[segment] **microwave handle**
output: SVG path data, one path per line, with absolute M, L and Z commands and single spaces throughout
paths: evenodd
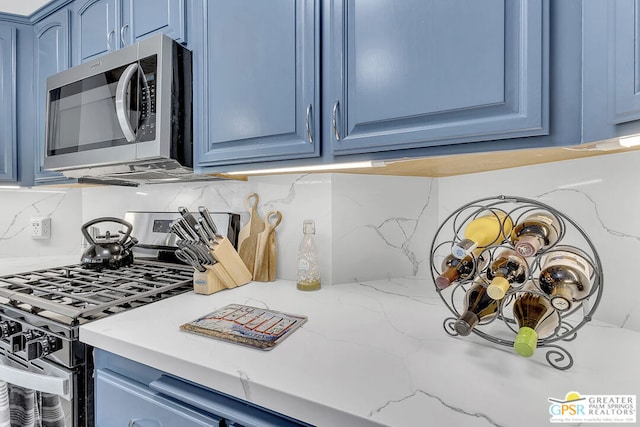
M 136 142 L 136 136 L 133 128 L 129 120 L 129 109 L 126 103 L 126 94 L 129 84 L 136 73 L 139 67 L 137 63 L 133 63 L 126 68 L 119 80 L 116 90 L 116 97 L 115 102 L 117 117 L 119 123 L 125 137 L 128 142 Z
M 30 372 L 20 369 L 0 364 L 0 379 L 7 383 L 16 385 L 25 388 L 57 395 L 68 400 L 71 394 L 69 388 L 69 380 L 65 378 L 54 377 Z

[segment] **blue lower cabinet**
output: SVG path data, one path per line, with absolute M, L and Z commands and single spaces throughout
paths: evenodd
M 97 398 L 95 419 L 97 426 L 134 426 L 138 427 L 151 426 L 176 426 L 185 427 L 208 426 L 221 426 L 222 420 L 217 417 L 200 413 L 191 408 L 179 404 L 142 386 L 119 375 L 102 370 L 98 370 L 95 377 L 96 385 L 95 394 Z
M 309 427 L 309 425 L 250 403 L 176 377 L 150 367 L 99 349 L 95 349 L 95 418 L 97 427 L 126 426 L 178 426 L 182 427 L 201 426 L 268 427 Z

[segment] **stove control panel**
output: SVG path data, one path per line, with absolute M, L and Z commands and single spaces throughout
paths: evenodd
M 26 348 L 27 360 L 32 360 L 40 358 L 48 355 L 62 348 L 62 340 L 57 337 L 46 335 L 34 339 L 26 343 Z
M 11 336 L 22 331 L 22 325 L 13 321 L 5 320 L 0 322 L 0 339 L 7 339 Z
M 40 331 L 34 330 L 25 331 L 27 332 L 14 334 L 10 338 L 11 351 L 14 353 L 22 351 L 26 351 L 27 360 L 34 360 L 48 355 L 62 348 L 62 341 L 59 337 L 52 336 Z
M 15 353 L 24 350 L 28 341 L 41 337 L 43 334 L 42 332 L 34 330 L 28 330 L 23 333 L 15 334 L 10 337 L 11 352 Z

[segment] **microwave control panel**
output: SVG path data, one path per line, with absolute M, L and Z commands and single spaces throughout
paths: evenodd
M 156 86 L 154 74 L 151 74 L 144 76 L 146 83 L 141 89 L 140 123 L 137 136 L 138 141 L 153 141 L 156 137 Z

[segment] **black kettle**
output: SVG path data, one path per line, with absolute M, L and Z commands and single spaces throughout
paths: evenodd
M 129 265 L 133 263 L 133 253 L 131 249 L 139 241 L 130 235 L 133 228 L 132 224 L 119 218 L 111 217 L 102 217 L 90 221 L 81 226 L 81 231 L 91 246 L 83 253 L 81 260 L 82 267 L 99 270 L 104 268 L 111 269 L 117 269 Z M 112 236 L 108 230 L 103 236 L 92 237 L 88 231 L 88 228 L 102 222 L 113 222 L 122 224 L 126 227 L 126 231 L 119 231 L 120 235 L 116 235 Z

